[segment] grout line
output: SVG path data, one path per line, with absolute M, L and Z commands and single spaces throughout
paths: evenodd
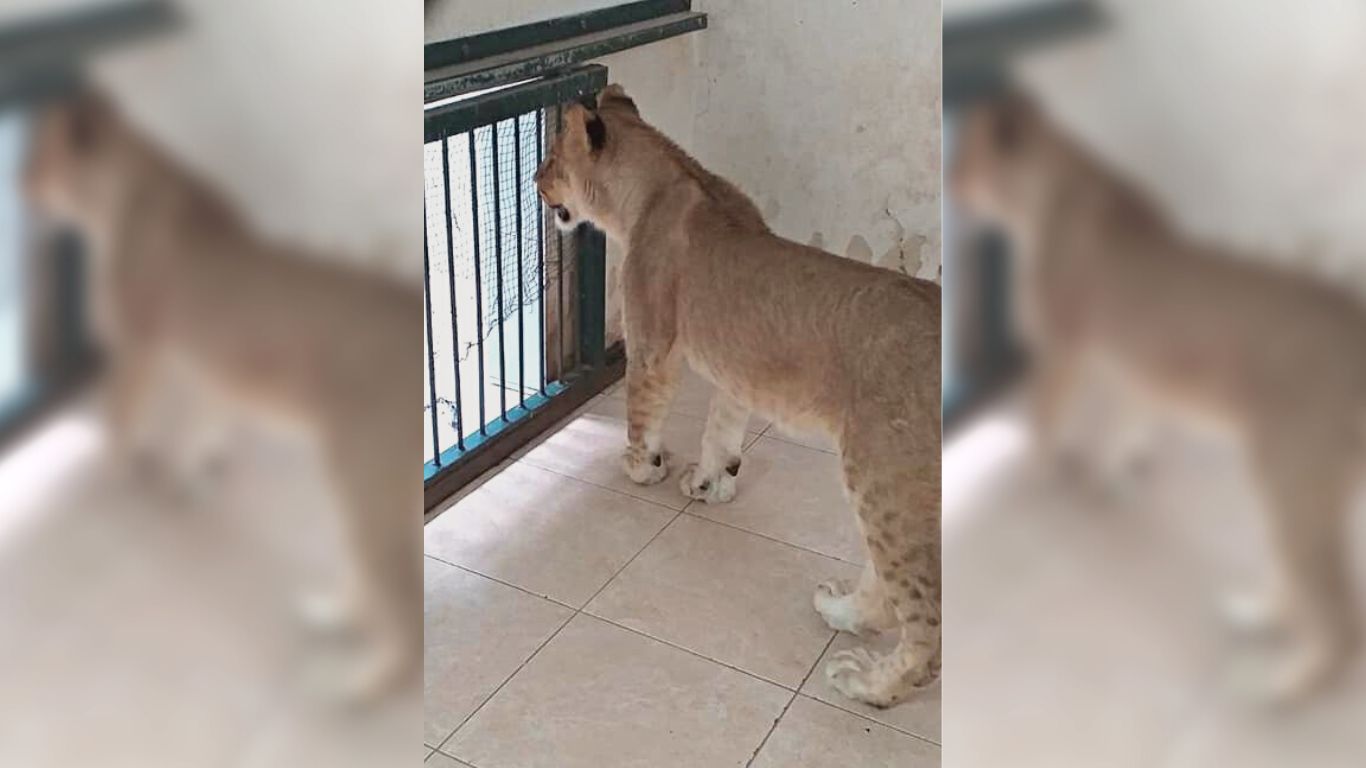
M 851 561 L 814 550 L 776 538 L 772 536 L 741 527 L 695 513 L 687 512 L 687 507 L 683 511 L 693 518 L 720 525 L 744 533 L 752 535 L 807 553 L 816 555 L 840 563 L 862 568 L 866 564 Z
M 535 658 L 544 647 L 551 642 L 578 613 L 574 612 L 544 641 L 501 683 L 468 715 L 443 739 L 437 750 L 441 751 L 454 735 L 481 711 L 531 660 Z
M 522 587 L 476 570 L 444 559 L 440 556 L 424 553 L 424 557 L 458 569 L 467 573 L 481 577 L 531 596 L 548 601 L 572 611 L 580 610 L 574 606 L 547 595 L 539 594 Z
M 658 501 L 640 497 L 619 489 L 603 485 L 541 465 L 527 459 L 529 451 L 511 459 L 508 464 L 523 462 L 527 465 L 568 479 L 671 511 L 675 514 L 619 568 L 578 608 L 545 595 L 540 595 L 516 585 L 424 552 L 425 557 L 568 609 L 574 612 L 437 745 L 434 752 L 476 768 L 473 764 L 445 751 L 446 744 L 514 679 L 569 623 L 582 614 L 645 638 L 790 692 L 792 695 L 746 764 L 746 768 L 752 764 L 796 699 L 801 696 L 938 747 L 938 743 L 927 738 L 801 693 L 801 689 L 809 680 L 838 635 L 834 631 L 801 682 L 794 688 L 588 611 L 587 607 L 621 575 L 649 546 L 684 514 L 692 518 L 719 525 L 832 561 L 857 567 L 862 565 L 690 512 L 695 499 L 688 499 L 680 510 Z M 747 433 L 755 436 L 741 452 L 747 452 L 773 429 L 772 421 L 762 431 Z M 774 440 L 829 455 L 829 452 L 795 443 L 775 436 Z M 566 418 L 554 431 L 589 409 L 586 403 L 583 411 Z
M 543 642 L 491 693 L 443 739 L 436 749 L 455 759 L 460 759 L 443 751 L 444 746 L 471 720 L 528 664 L 571 622 L 584 611 L 574 608 L 572 614 Z M 628 566 L 665 530 L 683 513 L 680 509 L 666 525 L 662 527 L 585 602 L 585 606 L 590 603 Z
M 830 638 L 822 652 L 816 659 L 798 687 L 797 691 L 800 695 L 800 691 L 810 679 L 819 665 L 821 660 L 832 646 L 839 633 L 832 630 Z
M 587 611 L 583 611 L 584 615 L 638 635 L 642 637 L 686 653 L 700 659 L 735 671 L 757 680 L 777 687 L 790 692 L 797 692 L 792 686 L 775 681 L 731 664 L 714 658 L 635 628 L 625 625 L 606 617 Z
M 675 508 L 659 501 L 635 495 L 617 488 L 612 487 L 578 477 L 562 471 L 543 466 L 533 461 L 525 461 L 526 465 L 538 469 L 594 487 L 612 492 L 628 498 L 661 507 L 675 513 L 680 512 L 688 506 L 688 503 L 681 508 Z M 519 462 L 524 461 L 526 457 L 522 457 Z M 688 499 L 689 504 L 694 500 Z
M 697 500 L 689 498 L 682 508 L 676 509 L 660 501 L 637 496 L 617 488 L 601 484 L 532 462 L 526 461 L 526 465 L 538 469 L 596 488 L 612 492 L 631 499 L 651 504 L 676 513 L 686 512 Z M 795 549 L 861 568 L 864 564 L 828 554 L 767 535 L 697 514 L 688 512 L 691 517 L 712 522 L 743 532 L 758 536 Z M 793 443 L 788 443 L 797 447 L 824 453 L 815 449 Z M 749 447 L 752 448 L 762 436 L 762 432 Z M 742 453 L 747 452 L 750 448 L 745 448 Z M 518 462 L 525 461 L 523 456 Z
M 785 705 L 779 715 L 775 719 L 763 738 L 746 763 L 744 768 L 749 768 L 762 750 L 792 705 L 800 694 L 800 690 L 810 678 L 816 668 L 834 642 L 837 632 L 832 631 L 831 635 L 822 651 L 816 657 L 811 667 L 796 688 L 792 696 Z
M 555 469 L 543 466 L 537 463 L 525 460 L 525 456 L 510 462 L 522 464 L 526 467 L 551 473 L 561 477 L 566 478 L 590 487 L 608 491 L 630 499 L 643 502 L 657 506 L 674 513 L 681 511 L 689 505 L 687 503 L 681 508 L 675 508 L 657 500 L 635 495 L 623 490 L 589 480 Z M 655 485 L 661 484 L 665 481 L 661 481 Z M 694 500 L 688 499 L 689 504 Z
M 774 421 L 769 421 L 762 430 L 760 430 L 755 440 L 750 444 L 752 445 L 758 442 L 758 438 L 761 438 L 767 435 L 774 428 Z
M 628 567 L 666 530 L 682 515 L 684 511 L 680 510 L 663 526 L 629 559 L 619 568 L 613 574 L 584 604 L 576 613 L 581 613 L 600 594 Z
M 693 519 L 722 526 L 797 550 L 843 564 L 861 567 L 860 565 L 728 524 L 707 518 L 688 511 L 697 501 L 690 498 L 681 510 L 673 510 L 655 501 L 641 500 L 674 511 L 674 516 L 663 526 L 596 591 L 578 608 L 545 595 L 541 595 L 516 585 L 446 560 L 438 556 L 425 553 L 423 556 L 514 589 L 528 595 L 545 600 L 574 612 L 565 623 L 526 660 L 473 712 L 442 741 L 437 751 L 462 727 L 547 644 L 570 621 L 580 614 L 585 615 L 704 660 L 727 668 L 757 680 L 773 685 L 797 695 L 811 674 L 811 669 L 795 688 L 642 631 L 597 614 L 587 611 L 587 607 L 666 530 L 685 514 Z M 602 486 L 552 470 L 545 469 L 550 472 L 587 485 L 604 489 L 632 499 L 638 498 L 615 489 Z M 812 671 L 836 637 L 833 632 L 831 638 L 813 663 Z
M 469 768 L 480 768 L 475 764 L 449 754 L 440 750 L 435 750 L 433 754 L 439 754 L 453 761 L 462 766 L 469 766 Z M 431 754 L 427 757 L 430 758 Z
M 837 711 L 855 716 L 868 722 L 873 723 L 942 749 L 942 744 L 925 736 L 910 731 L 898 726 L 875 719 L 863 713 L 851 710 L 799 691 L 798 695 Z
M 617 577 L 628 566 L 660 535 L 680 516 L 686 512 L 686 508 L 679 512 L 663 527 L 634 555 L 585 602 L 583 607 L 577 608 L 545 595 L 540 595 L 518 586 L 451 562 L 434 555 L 424 554 L 424 557 L 506 586 L 533 597 L 542 599 L 574 612 L 564 624 L 549 638 L 525 661 L 473 712 L 435 748 L 424 742 L 424 746 L 453 759 L 462 760 L 442 750 L 442 748 L 452 735 L 470 719 L 524 666 L 565 626 L 577 616 L 582 614 L 653 641 L 684 652 L 695 657 L 730 669 L 762 682 L 770 684 L 791 692 L 794 694 L 770 730 L 770 734 L 797 696 L 801 696 L 824 705 L 857 717 L 866 721 L 889 728 L 894 731 L 938 747 L 943 747 L 940 743 L 920 734 L 907 730 L 896 725 L 877 720 L 863 713 L 841 707 L 800 691 L 810 679 L 838 635 L 837 631 L 832 633 L 830 639 L 815 660 L 801 682 L 794 688 L 723 661 L 719 660 L 672 642 L 591 612 L 586 611 L 586 606 L 611 584 Z M 692 517 L 710 522 L 716 522 L 698 517 L 691 513 L 687 513 Z M 758 755 L 757 749 L 750 759 L 751 762 Z M 759 749 L 767 742 L 767 734 Z M 687 506 L 692 506 L 692 499 Z
M 788 445 L 806 449 L 827 455 L 838 456 L 838 451 L 829 449 L 817 448 L 803 443 L 799 443 L 776 432 L 770 434 L 772 423 L 770 427 L 763 432 L 760 436 L 784 443 Z

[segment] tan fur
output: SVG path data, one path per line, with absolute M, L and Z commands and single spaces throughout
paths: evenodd
M 1062 405 L 1075 390 L 1085 362 L 1100 358 L 1121 370 L 1145 395 L 1219 418 L 1245 437 L 1268 503 L 1283 589 L 1277 601 L 1291 629 L 1301 635 L 1296 652 L 1270 681 L 1272 695 L 1301 693 L 1336 669 L 1355 640 L 1357 607 L 1350 596 L 1344 516 L 1362 457 L 1362 417 L 1366 400 L 1365 311 L 1347 293 L 1191 242 L 1173 230 L 1146 199 L 1058 132 L 1035 106 L 1018 100 L 979 109 L 967 122 L 954 175 L 954 191 L 972 211 L 1003 226 L 1016 250 L 1023 327 L 1036 360 L 1035 417 L 1046 444 L 1055 439 Z
M 546 204 L 565 208 L 569 225 L 589 220 L 622 246 L 626 256 L 622 277 L 627 354 L 628 443 L 624 470 L 638 483 L 657 483 L 669 473 L 661 431 L 683 360 L 718 386 L 704 436 L 701 460 L 681 473 L 681 490 L 695 499 L 720 503 L 734 496 L 745 423 L 752 408 L 793 427 L 821 429 L 834 437 L 840 449 L 847 492 L 856 509 L 868 550 L 869 572 L 857 587 L 826 583 L 816 592 L 815 603 L 832 627 L 858 632 L 900 626 L 900 643 L 891 654 L 878 658 L 861 649 L 840 654 L 826 668 L 833 683 L 848 696 L 886 707 L 937 678 L 940 667 L 940 291 L 938 285 L 840 258 L 771 234 L 754 204 L 729 182 L 710 173 L 642 119 L 618 86 L 608 86 L 594 112 L 576 104 L 564 112 L 564 128 L 536 179 Z M 606 140 L 597 150 L 592 145 L 593 121 L 600 121 Z
M 264 412 L 289 418 L 312 430 L 319 440 L 341 501 L 352 569 L 343 587 L 342 606 L 374 650 L 351 686 L 364 693 L 415 669 L 410 660 L 420 658 L 420 491 L 418 423 L 413 416 L 414 380 L 421 358 L 421 295 L 416 291 L 279 248 L 253 234 L 217 194 L 147 142 L 102 98 L 89 94 L 47 110 L 37 124 L 25 177 L 30 197 L 39 211 L 79 229 L 89 247 L 102 338 L 110 364 L 110 425 L 114 446 L 126 455 L 158 381 L 172 364 L 190 368 L 217 392 Z

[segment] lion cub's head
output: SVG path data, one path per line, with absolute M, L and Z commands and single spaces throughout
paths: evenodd
M 112 106 L 100 95 L 88 92 L 60 102 L 55 102 L 42 109 L 34 122 L 26 158 L 23 178 L 26 197 L 35 210 L 61 224 L 82 225 L 115 203 L 122 192 L 124 173 L 118 162 L 117 133 L 118 116 Z
M 1011 97 L 975 108 L 970 112 L 959 135 L 952 171 L 952 195 L 970 213 L 988 222 L 1011 228 L 1028 224 L 1053 192 L 1053 180 L 1067 168 L 1060 167 L 1056 144 L 1043 115 L 1037 107 L 1021 97 Z
M 544 202 L 553 212 L 557 227 L 567 232 L 583 221 L 601 223 L 605 203 L 602 182 L 608 163 L 612 140 L 609 135 L 625 119 L 638 120 L 638 113 L 634 103 L 619 85 L 613 84 L 603 90 L 595 105 L 572 104 L 564 108 L 562 115 L 562 127 L 552 144 L 549 154 L 535 176 L 537 188 Z

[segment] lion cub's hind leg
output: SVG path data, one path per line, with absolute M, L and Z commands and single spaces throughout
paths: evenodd
M 736 479 L 740 470 L 744 435 L 750 412 L 745 406 L 719 388 L 712 397 L 701 448 L 701 457 L 698 463 L 689 465 L 680 477 L 680 490 L 688 497 L 710 503 L 725 503 L 733 499 L 736 491 Z
M 848 697 L 879 707 L 891 706 L 909 697 L 915 690 L 932 684 L 940 674 L 941 620 L 941 592 L 939 536 L 939 463 L 935 458 L 893 455 L 882 456 L 875 467 L 858 468 L 846 453 L 845 476 L 868 549 L 870 567 L 900 630 L 899 644 L 887 655 L 878 656 L 863 647 L 837 653 L 826 666 L 826 674 L 832 685 Z M 833 626 L 845 617 L 837 613 L 841 603 L 821 596 L 827 585 L 817 591 L 817 607 Z M 869 620 L 886 618 L 872 611 L 851 618 L 872 624 Z
M 1271 615 L 1260 617 L 1289 641 L 1274 658 L 1264 659 L 1235 683 L 1254 697 L 1273 701 L 1295 699 L 1332 681 L 1359 643 L 1360 620 L 1351 571 L 1347 517 L 1357 477 L 1353 434 L 1339 434 L 1333 425 L 1313 429 L 1301 422 L 1298 433 L 1279 424 L 1269 424 L 1253 434 L 1253 459 L 1266 496 L 1270 536 L 1278 574 L 1277 590 L 1270 595 Z

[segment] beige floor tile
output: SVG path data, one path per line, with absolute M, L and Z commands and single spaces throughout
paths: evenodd
M 565 425 L 569 424 L 587 412 L 601 401 L 607 399 L 608 395 L 604 392 L 595 395 L 580 405 L 570 414 L 562 418 L 559 423 L 534 437 L 511 454 L 512 459 L 519 460 L 527 454 L 538 447 Z
M 295 707 L 282 701 L 272 703 L 264 717 L 258 716 L 257 722 L 247 732 L 231 763 L 239 768 L 265 768 L 269 766 L 324 766 L 328 768 L 367 768 L 378 765 L 412 765 L 413 749 L 410 741 L 415 725 L 421 720 L 423 704 L 414 685 L 413 696 L 387 697 L 385 707 L 368 707 L 363 718 L 344 707 L 335 707 L 333 712 L 301 712 Z M 202 759 L 187 763 L 171 763 L 156 761 L 133 763 L 120 761 L 100 762 L 99 765 L 122 766 L 198 765 L 206 762 Z M 423 758 L 433 750 L 424 746 Z
M 752 764 L 756 768 L 844 768 L 848 766 L 898 768 L 937 768 L 940 764 L 940 750 L 936 746 L 810 699 L 798 697 L 782 718 Z
M 839 460 L 836 456 L 762 436 L 745 451 L 737 483 L 737 496 L 730 503 L 717 505 L 696 504 L 689 508 L 690 513 L 735 526 L 854 563 L 864 563 L 864 549 L 855 514 L 843 494 Z
M 815 585 L 828 578 L 856 578 L 858 567 L 687 515 L 680 516 L 588 605 L 584 610 L 795 689 L 832 635 L 810 604 Z
M 621 466 L 621 455 L 626 443 L 625 400 L 608 397 L 600 399 L 580 417 L 572 421 L 525 455 L 524 462 L 680 510 L 691 501 L 678 490 L 677 477 L 684 466 L 697 460 L 705 424 L 703 420 L 679 414 L 670 415 L 664 431 L 665 446 L 673 455 L 669 476 L 655 485 L 643 486 L 633 483 L 624 473 Z M 748 439 L 752 441 L 758 434 L 751 434 Z
M 677 514 L 668 509 L 519 462 L 498 475 L 425 528 L 425 551 L 431 555 L 575 607 L 580 607 Z
M 1366 731 L 1361 727 L 1366 721 L 1366 662 L 1358 661 L 1338 684 L 1300 703 L 1292 710 L 1272 710 L 1230 706 L 1230 697 L 1224 696 L 1222 706 L 1212 700 L 1193 717 L 1183 732 L 1172 740 L 1171 756 L 1161 764 L 1162 768 L 1203 768 L 1207 766 L 1236 766 L 1240 768 L 1280 768 L 1286 766 L 1301 766 L 1317 768 L 1358 768 L 1366 755 Z
M 951 746 L 954 764 L 969 768 L 1002 765 L 1047 768 L 1060 765 L 1155 766 L 1170 754 L 1174 737 L 1198 714 L 1201 693 L 1212 683 L 1221 635 L 1213 609 L 1217 585 L 1209 576 L 1210 547 L 1180 535 L 1163 503 L 1146 493 L 1123 504 L 1104 502 L 1091 491 L 1061 484 L 1058 473 L 1023 448 L 978 477 L 961 502 L 945 506 L 944 565 L 946 632 L 943 744 Z M 1177 518 L 1198 518 L 1221 510 L 1218 504 L 1205 511 L 1201 488 L 1191 486 Z M 1242 536 L 1236 525 L 1223 529 L 1225 539 Z M 956 470 L 946 461 L 946 476 Z
M 851 712 L 857 713 L 936 743 L 941 743 L 941 686 L 937 684 L 893 708 L 879 709 L 845 697 L 830 685 L 824 673 L 825 664 L 834 653 L 863 645 L 878 653 L 885 653 L 896 645 L 897 635 L 894 631 L 866 640 L 844 633 L 839 633 L 802 688 L 801 693 Z
M 742 766 L 761 741 L 790 696 L 780 688 L 589 616 L 579 615 L 449 742 L 443 750 L 482 768 L 696 768 L 702 766 Z
M 708 415 L 712 396 L 715 390 L 715 386 L 690 369 L 686 367 L 671 407 L 672 412 L 705 420 Z M 769 420 L 755 413 L 750 419 L 748 429 L 756 433 L 763 432 L 769 425 Z M 627 395 L 623 380 L 620 386 L 610 392 L 612 397 L 624 400 Z
M 417 686 L 369 703 L 362 719 L 312 687 L 320 670 L 335 668 L 334 646 L 301 626 L 293 600 L 328 583 L 337 559 L 330 540 L 336 522 L 323 473 L 306 440 L 263 436 L 249 423 L 233 440 L 226 473 L 194 500 L 132 480 L 102 456 L 103 433 L 83 402 L 58 412 L 13 444 L 0 463 L 0 684 L 0 766 L 31 768 L 74 766 L 189 766 L 226 762 L 242 767 L 411 765 L 421 702 Z M 40 460 L 42 476 L 27 475 L 29 456 Z
M 439 746 L 442 740 L 487 698 L 525 660 L 572 614 L 568 609 L 447 564 L 425 558 L 424 742 Z

